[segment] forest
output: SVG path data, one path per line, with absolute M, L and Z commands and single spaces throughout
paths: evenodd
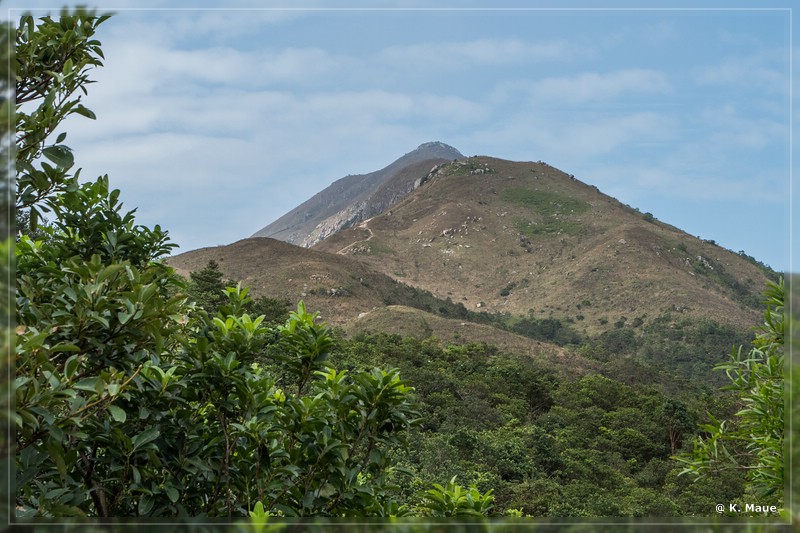
M 15 127 L 16 235 L 2 245 L 15 268 L 13 317 L 14 374 L 7 422 L 13 430 L 3 449 L 13 463 L 12 522 L 45 517 L 93 518 L 134 517 L 245 519 L 256 525 L 306 517 L 347 517 L 522 520 L 594 517 L 709 519 L 753 517 L 782 524 L 791 518 L 784 495 L 784 353 L 786 289 L 782 277 L 764 287 L 764 326 L 753 335 L 710 321 L 687 321 L 666 314 L 648 325 L 647 336 L 635 334 L 641 324 L 623 323 L 592 339 L 573 335 L 566 324 L 529 319 L 506 324 L 509 329 L 569 347 L 598 362 L 601 372 L 574 376 L 486 344 L 457 344 L 377 333 L 345 337 L 322 322 L 302 303 L 252 297 L 248 288 L 226 279 L 214 263 L 184 279 L 162 261 L 174 247 L 165 229 L 140 226 L 106 176 L 86 181 L 81 178 L 61 123 L 70 116 L 95 117 L 81 102 L 93 71 L 105 60 L 94 32 L 108 17 L 79 11 L 52 18 L 23 17 L 17 27 L 5 27 L 14 40 L 15 125 L 5 124 L 6 139 Z

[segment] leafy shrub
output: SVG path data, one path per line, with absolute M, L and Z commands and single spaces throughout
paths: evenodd
M 467 489 L 455 483 L 456 477 L 453 477 L 450 482 L 445 485 L 435 484 L 433 488 L 421 494 L 423 502 L 419 507 L 424 516 L 440 517 L 474 516 L 476 517 L 487 516 L 493 505 L 494 498 L 491 489 L 483 494 L 474 486 Z

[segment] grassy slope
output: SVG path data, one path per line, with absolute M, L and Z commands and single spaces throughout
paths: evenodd
M 621 318 L 651 320 L 667 311 L 708 317 L 718 321 L 747 327 L 759 321 L 757 302 L 766 276 L 761 269 L 738 255 L 645 216 L 544 163 L 516 163 L 479 156 L 444 168 L 441 175 L 386 213 L 369 220 L 359 228 L 343 231 L 314 246 L 318 250 L 351 256 L 388 275 L 464 305 L 469 309 L 575 321 L 576 326 L 590 334 L 599 333 Z

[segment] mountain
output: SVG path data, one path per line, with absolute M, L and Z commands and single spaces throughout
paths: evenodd
M 271 238 L 253 237 L 229 245 L 191 251 L 167 259 L 184 276 L 205 266 L 210 259 L 216 261 L 225 275 L 251 287 L 254 294 L 296 303 L 301 298 L 327 322 L 349 334 L 383 332 L 456 342 L 484 342 L 541 359 L 560 371 L 585 372 L 606 360 L 606 372 L 620 372 L 602 353 L 588 358 L 565 345 L 582 344 L 593 354 L 596 341 L 610 353 L 623 353 L 626 345 L 656 365 L 680 365 L 686 378 L 705 379 L 693 366 L 700 356 L 705 373 L 730 349 L 733 334 L 744 336 L 760 323 L 763 283 L 775 275 L 748 256 L 740 255 L 693 236 L 622 203 L 578 179 L 543 162 L 514 162 L 485 156 L 447 159 L 455 150 L 443 145 L 425 145 L 377 173 L 344 178 L 281 219 L 298 221 L 282 234 L 312 247 L 306 248 Z M 698 355 L 697 346 L 703 341 L 705 353 Z M 353 218 L 335 218 L 345 211 Z M 432 149 L 442 157 L 431 160 Z
M 270 237 L 301 246 L 308 247 L 341 230 L 385 211 L 419 186 L 435 165 L 463 158 L 462 154 L 454 148 L 441 142 L 429 142 L 406 154 L 383 169 L 364 175 L 350 175 L 340 179 L 299 206 L 255 233 L 252 237 Z
M 463 303 L 468 309 L 510 314 L 514 316 L 566 320 L 587 333 L 599 333 L 618 321 L 646 322 L 667 313 L 708 318 L 738 326 L 754 324 L 759 314 L 759 296 L 767 276 L 763 269 L 746 258 L 641 213 L 575 178 L 543 162 L 514 162 L 488 157 L 473 157 L 440 166 L 425 184 L 386 212 L 318 242 L 312 249 L 357 258 L 360 262 L 412 286 L 427 290 L 437 297 Z

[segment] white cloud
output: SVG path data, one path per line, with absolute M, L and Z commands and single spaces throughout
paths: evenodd
M 713 130 L 708 140 L 730 150 L 740 149 L 760 150 L 769 146 L 784 145 L 788 142 L 788 122 L 782 123 L 764 117 L 754 118 L 746 118 L 739 115 L 732 106 L 728 105 L 721 109 L 705 110 L 701 116 Z
M 417 68 L 438 69 L 447 69 L 484 66 L 496 67 L 531 62 L 566 60 L 577 54 L 577 47 L 566 41 L 559 41 L 536 43 L 527 42 L 519 39 L 485 39 L 468 41 L 452 42 L 429 42 L 405 45 L 390 46 L 380 52 L 379 57 L 380 62 L 388 62 L 392 65 L 413 65 Z
M 721 176 L 688 167 L 680 162 L 671 163 L 669 157 L 665 157 L 661 160 L 648 165 L 638 162 L 622 165 L 618 164 L 596 165 L 586 171 L 587 181 L 598 186 L 600 190 L 625 202 L 637 203 L 648 198 L 668 198 L 676 200 L 689 200 L 693 203 L 700 202 L 709 202 L 714 205 L 727 201 L 755 202 L 777 204 L 782 202 L 782 190 L 766 186 L 771 181 L 780 181 L 779 177 L 773 180 L 765 178 L 763 187 L 754 187 L 751 177 L 740 173 L 736 176 Z
M 672 90 L 665 73 L 648 69 L 626 69 L 607 73 L 583 73 L 575 76 L 547 78 L 540 81 L 531 83 L 528 89 L 531 98 L 573 105 L 592 101 L 613 99 L 629 93 L 665 94 Z
M 671 136 L 671 132 L 675 130 L 675 121 L 671 117 L 651 112 L 641 112 L 603 119 L 592 122 L 577 122 L 570 125 L 565 129 L 563 139 L 558 140 L 569 148 L 571 152 L 580 154 L 584 157 L 591 157 L 609 153 L 622 147 L 632 152 L 641 144 L 658 143 Z
M 717 63 L 694 69 L 693 76 L 696 83 L 702 86 L 723 86 L 740 92 L 749 94 L 753 89 L 770 94 L 788 94 L 789 86 L 788 63 L 788 48 L 784 50 L 772 50 L 745 56 L 732 57 Z
M 134 92 L 139 93 L 165 90 L 179 92 L 187 86 L 195 84 L 234 87 L 241 89 L 263 88 L 278 84 L 308 86 L 338 75 L 343 70 L 352 67 L 348 59 L 314 47 L 252 50 L 240 50 L 229 47 L 213 47 L 191 50 L 169 48 L 159 43 L 147 42 L 131 37 L 106 48 L 107 66 L 99 71 L 96 77 L 106 85 L 114 85 L 113 89 L 117 94 Z
M 503 152 L 507 150 L 506 146 L 514 146 L 527 152 L 526 159 L 533 157 L 549 161 L 566 161 L 565 169 L 579 162 L 588 161 L 614 154 L 627 154 L 634 153 L 643 146 L 664 143 L 673 138 L 678 126 L 677 121 L 670 116 L 651 112 L 627 113 L 596 115 L 574 115 L 559 111 L 529 111 L 504 120 L 501 124 L 494 123 L 489 127 L 485 127 L 474 132 L 471 137 L 477 145 L 486 146 L 485 151 L 495 147 Z

